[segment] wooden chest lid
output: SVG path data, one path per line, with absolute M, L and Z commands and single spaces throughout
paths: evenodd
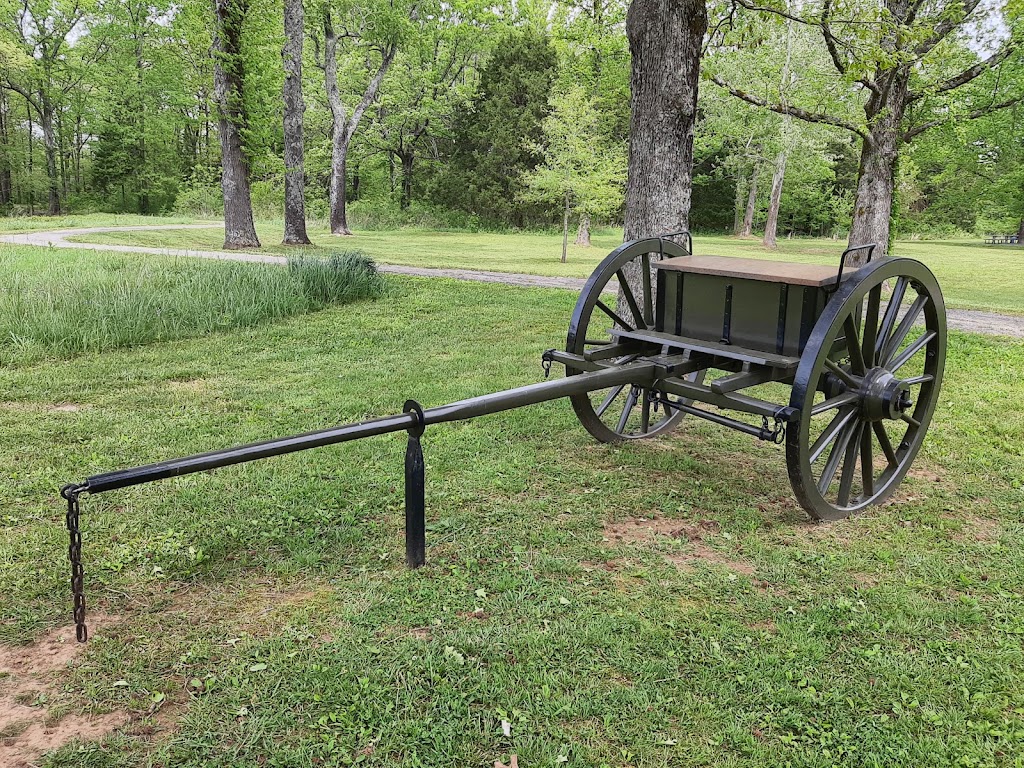
M 839 266 L 829 266 L 723 256 L 698 255 L 677 257 L 654 262 L 653 266 L 658 269 L 691 273 L 704 274 L 806 286 L 821 287 L 835 284 Z M 849 268 L 844 275 L 844 279 L 857 270 Z

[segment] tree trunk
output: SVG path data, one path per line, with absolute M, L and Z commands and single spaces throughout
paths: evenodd
M 246 121 L 243 98 L 244 74 L 241 46 L 242 26 L 248 7 L 248 0 L 214 0 L 216 21 L 213 39 L 214 61 L 214 95 L 218 110 L 218 129 L 222 158 L 222 186 L 225 216 L 225 249 L 259 247 L 260 243 L 255 231 L 250 194 L 248 163 L 244 153 L 241 133 Z
M 57 145 L 53 122 L 53 108 L 48 99 L 44 99 L 41 104 L 42 108 L 40 114 L 40 126 L 43 133 L 48 185 L 48 198 L 47 215 L 56 216 L 60 214 L 59 182 L 57 168 Z
M 407 151 L 401 155 L 402 175 L 402 193 L 400 203 L 401 210 L 406 210 L 410 207 L 411 203 L 413 184 L 413 171 L 415 155 L 412 151 Z
M 740 232 L 740 237 L 751 237 L 753 229 L 753 222 L 756 210 L 756 204 L 758 187 L 759 165 L 755 164 L 753 169 L 747 197 L 746 207 L 743 220 L 742 228 Z
M 0 207 L 5 208 L 11 204 L 12 198 L 11 151 L 8 129 L 10 118 L 8 111 L 9 106 L 6 91 L 0 89 Z
M 565 203 L 563 221 L 563 236 L 561 260 L 562 263 L 566 263 L 567 259 L 568 229 L 569 224 L 570 198 L 568 190 L 565 194 Z
M 33 139 L 34 133 L 34 126 L 32 118 L 31 103 L 26 97 L 26 105 L 28 156 L 28 172 L 26 182 L 26 187 L 28 195 L 28 203 L 29 215 L 34 215 L 34 143 Z
M 380 65 L 367 86 L 359 103 L 349 117 L 342 102 L 337 80 L 337 38 L 333 25 L 330 6 L 325 4 L 323 15 L 324 41 L 324 71 L 325 89 L 332 116 L 332 165 L 329 192 L 330 222 L 332 235 L 352 235 L 347 223 L 346 198 L 346 165 L 349 146 L 365 111 L 375 99 L 381 83 L 395 57 L 397 46 L 393 44 L 385 47 Z
M 849 247 L 877 242 L 874 258 L 884 257 L 889 251 L 893 197 L 898 156 L 902 140 L 902 125 L 908 94 L 909 68 L 903 67 L 889 73 L 887 81 L 880 82 L 882 95 L 873 92 L 865 107 L 870 135 L 863 141 L 852 224 L 849 239 Z M 863 265 L 867 257 L 867 250 L 850 253 L 849 265 L 855 267 Z
M 1024 245 L 1024 219 L 1021 219 L 1017 233 L 1017 237 L 1018 245 Z
M 692 187 L 693 133 L 697 112 L 697 95 L 702 43 L 707 26 L 707 12 L 704 0 L 632 0 L 627 13 L 626 31 L 631 53 L 631 117 L 624 228 L 625 241 L 688 229 Z M 638 267 L 625 273 L 634 295 L 641 295 L 641 277 Z
M 306 230 L 304 198 L 304 154 L 303 117 L 305 108 L 302 91 L 302 55 L 304 32 L 303 0 L 284 0 L 284 19 L 285 43 L 282 53 L 284 73 L 283 97 L 284 107 L 283 129 L 284 133 L 284 245 L 310 245 Z
M 581 214 L 574 245 L 578 246 L 587 247 L 591 247 L 590 218 L 588 214 Z
M 625 239 L 629 240 L 687 229 L 691 203 L 693 140 L 702 40 L 707 27 L 707 12 L 704 0 L 633 0 L 628 10 L 626 28 L 632 58 L 631 81 L 631 122 L 627 186 L 625 206 Z
M 763 241 L 764 248 L 777 248 L 776 238 L 777 234 L 779 210 L 785 174 L 788 151 L 784 148 L 777 157 L 773 178 Z

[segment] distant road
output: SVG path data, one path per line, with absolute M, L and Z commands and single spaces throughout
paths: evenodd
M 238 251 L 206 250 L 150 247 L 129 245 L 109 245 L 68 241 L 68 237 L 110 232 L 181 229 L 197 229 L 219 227 L 223 225 L 200 224 L 196 225 L 151 225 L 65 229 L 0 235 L 0 242 L 18 245 L 81 249 L 96 251 L 138 253 L 274 264 L 286 264 L 287 257 Z M 585 279 L 565 277 L 547 277 L 527 274 L 457 269 L 425 268 L 378 263 L 379 270 L 386 273 L 423 277 L 444 278 L 530 287 L 556 288 L 579 291 L 585 283 Z M 966 332 L 1024 338 L 1024 318 L 983 311 L 948 309 L 948 327 Z

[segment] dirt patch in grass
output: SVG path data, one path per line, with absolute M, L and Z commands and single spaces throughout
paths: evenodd
M 127 722 L 129 715 L 123 711 L 99 715 L 69 713 L 58 718 L 51 715 L 42 702 L 54 699 L 60 686 L 58 676 L 86 647 L 75 640 L 75 627 L 71 626 L 52 630 L 30 645 L 0 647 L 0 718 L 0 764 L 6 768 L 26 768 L 37 765 L 41 756 L 75 740 L 94 741 L 102 738 Z M 118 619 L 102 614 L 91 614 L 89 618 L 90 629 L 115 623 Z
M 664 555 L 667 561 L 684 570 L 693 570 L 700 562 L 720 566 L 739 574 L 751 576 L 756 570 L 748 563 L 713 549 L 705 543 L 705 539 L 720 532 L 721 526 L 717 521 L 706 519 L 685 521 L 663 518 L 641 518 L 618 521 L 604 526 L 605 539 L 618 543 L 645 543 L 656 542 L 661 539 L 687 540 L 690 545 L 690 551 L 683 553 L 673 553 Z
M 0 403 L 0 409 L 23 412 L 46 413 L 74 413 L 83 410 L 88 406 L 70 403 L 47 403 L 6 401 Z

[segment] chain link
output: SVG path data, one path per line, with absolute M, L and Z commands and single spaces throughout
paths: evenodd
M 84 571 L 81 560 L 81 548 L 82 540 L 79 524 L 80 509 L 79 502 L 79 495 L 84 488 L 74 484 L 63 487 L 61 494 L 67 501 L 66 524 L 69 535 L 68 557 L 71 565 L 71 578 L 70 582 L 73 595 L 73 611 L 76 628 L 76 635 L 78 642 L 86 642 L 88 635 L 86 624 L 86 615 L 84 591 Z

